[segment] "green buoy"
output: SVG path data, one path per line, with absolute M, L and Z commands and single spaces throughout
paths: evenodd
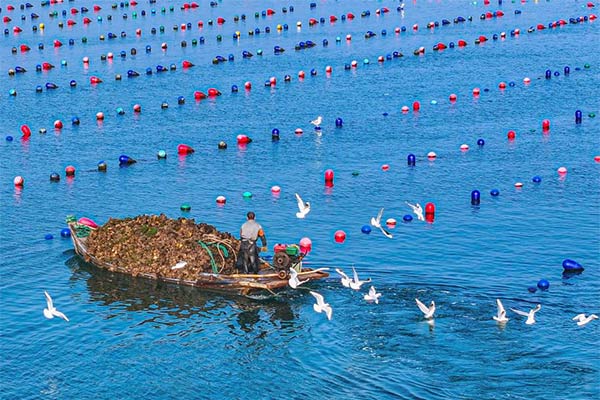
M 191 210 L 191 206 L 187 203 L 185 203 L 180 206 L 181 211 L 188 212 Z

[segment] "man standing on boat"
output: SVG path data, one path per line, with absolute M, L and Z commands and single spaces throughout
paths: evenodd
M 237 261 L 237 268 L 245 273 L 250 273 L 257 274 L 259 271 L 259 259 L 258 255 L 259 251 L 267 251 L 267 242 L 261 225 L 255 221 L 255 213 L 251 211 L 247 213 L 247 221 L 242 226 L 240 230 L 241 243 Z M 263 246 L 259 249 L 256 244 L 259 237 Z

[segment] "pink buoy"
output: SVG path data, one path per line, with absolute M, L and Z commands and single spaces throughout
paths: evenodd
M 307 254 L 305 253 L 309 253 L 312 249 L 312 243 L 311 239 L 307 237 L 304 237 L 300 239 L 299 244 L 301 252 Z
M 295 134 L 297 135 L 301 135 L 303 134 L 303 130 L 300 128 L 296 128 L 295 130 Z
M 594 158 L 594 160 L 596 163 L 600 163 L 600 155 L 596 155 Z
M 58 120 L 57 119 L 54 123 L 54 128 L 59 130 L 63 128 L 63 124 L 62 121 Z
M 89 62 L 89 57 L 85 56 L 86 57 L 83 57 L 82 61 L 84 64 L 88 64 Z
M 99 112 L 96 114 L 96 118 L 99 122 L 100 121 L 104 120 L 104 114 L 103 112 Z
M 18 187 L 22 187 L 24 184 L 24 178 L 21 176 L 16 176 L 13 181 L 14 185 L 14 186 Z
M 271 192 L 274 194 L 279 194 L 281 192 L 281 188 L 279 186 L 275 185 L 271 187 Z
M 408 113 L 409 109 L 409 107 L 405 105 L 403 107 L 402 105 L 401 111 L 404 113 Z
M 349 41 L 351 41 L 352 40 L 352 36 L 349 34 L 346 35 L 346 40 Z
M 298 76 L 301 80 L 302 79 L 305 77 L 305 72 L 301 70 L 301 71 L 298 72 Z
M 392 218 L 388 218 L 386 221 L 386 225 L 391 228 L 392 228 L 396 227 L 397 223 L 396 219 Z
M 463 144 L 460 146 L 460 150 L 463 151 L 467 151 L 469 150 L 469 146 L 467 144 Z
M 472 92 L 474 94 L 472 95 L 476 97 L 480 95 L 480 89 L 478 88 L 474 88 Z
M 523 183 L 521 182 L 517 182 L 514 184 L 515 188 L 521 188 L 523 187 Z
M 542 128 L 544 131 L 548 131 L 550 128 L 550 121 L 548 119 L 544 119 L 542 122 Z
M 65 173 L 67 177 L 71 177 L 75 175 L 75 167 L 68 165 L 65 169 Z
M 270 85 L 272 86 L 276 86 L 276 83 L 277 81 L 275 77 L 271 77 L 269 80 Z
M 516 134 L 515 131 L 511 130 L 509 132 L 508 130 L 507 136 L 508 140 L 512 141 L 513 140 L 516 138 Z
M 390 167 L 388 164 L 383 164 L 385 165 L 382 165 L 381 169 L 384 171 L 388 171 Z
M 559 175 L 563 175 L 567 174 L 567 168 L 563 166 L 559 167 L 557 171 Z
M 455 94 L 450 94 L 449 99 L 451 102 L 455 102 L 457 99 L 457 95 Z
M 416 101 L 414 101 L 412 107 L 413 111 L 419 111 L 420 109 L 420 102 Z
M 354 59 L 351 63 L 351 67 L 354 68 L 356 68 L 358 64 L 359 63 L 355 60 Z
M 161 45 L 161 49 L 166 50 L 168 47 L 167 43 L 164 43 L 164 41 Z
M 192 154 L 196 151 L 190 146 L 185 144 L 179 144 L 177 149 L 179 155 L 187 155 Z
M 98 228 L 98 225 L 92 220 L 88 218 L 84 217 L 80 218 L 79 217 L 78 223 L 89 227 L 94 229 Z
M 332 71 L 332 67 L 330 66 L 326 66 L 325 70 L 327 74 L 328 73 L 331 73 Z
M 526 85 L 529 84 L 530 84 L 531 80 L 530 78 L 526 77 L 523 79 L 523 81 Z
M 437 158 L 437 154 L 434 152 L 432 151 L 427 154 L 428 159 L 433 160 Z
M 224 205 L 226 203 L 226 199 L 225 196 L 218 196 L 216 199 L 216 203 L 220 205 Z
M 141 111 L 141 105 L 137 104 L 136 103 L 133 107 L 134 112 L 136 113 L 140 113 Z
M 345 241 L 346 237 L 346 233 L 343 230 L 339 230 L 335 232 L 334 237 L 335 242 L 339 243 L 343 243 Z
M 22 125 L 20 129 L 22 133 L 22 137 L 25 139 L 29 138 L 31 136 L 31 132 L 30 128 L 26 125 Z

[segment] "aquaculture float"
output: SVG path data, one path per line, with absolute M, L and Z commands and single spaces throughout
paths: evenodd
M 143 215 L 132 218 L 117 219 L 111 218 L 104 224 L 100 226 L 88 218 L 66 217 L 75 252 L 84 261 L 99 268 L 140 278 L 156 280 L 179 285 L 193 286 L 206 290 L 227 292 L 247 296 L 274 295 L 288 286 L 289 268 L 294 268 L 302 280 L 318 280 L 328 277 L 327 268 L 312 269 L 302 266 L 303 254 L 297 245 L 277 245 L 272 265 L 261 259 L 259 274 L 240 274 L 236 267 L 240 241 L 228 233 L 219 231 L 211 225 L 184 218 L 172 219 L 162 215 Z

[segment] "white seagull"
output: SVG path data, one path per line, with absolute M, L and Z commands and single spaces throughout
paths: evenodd
M 47 303 L 47 307 L 43 311 L 44 316 L 49 319 L 51 319 L 55 317 L 58 317 L 64 319 L 65 321 L 69 322 L 69 320 L 63 313 L 58 311 L 53 305 L 53 301 L 49 294 L 45 291 L 44 291 L 46 298 Z
M 393 237 L 392 234 L 387 231 L 382 227 L 381 223 L 381 219 L 383 215 L 384 209 L 385 208 L 381 208 L 376 218 L 374 217 L 371 218 L 371 225 L 380 229 L 381 231 L 386 237 L 391 238 Z
M 354 289 L 355 290 L 360 290 L 361 286 L 365 283 L 367 283 L 371 282 L 371 277 L 367 280 L 363 281 L 359 280 L 358 274 L 357 273 L 354 267 L 352 267 L 353 273 L 353 278 L 354 279 L 349 282 L 350 288 Z
M 310 203 L 308 202 L 304 202 L 300 196 L 296 193 L 295 196 L 296 197 L 299 210 L 300 211 L 296 213 L 297 218 L 304 218 L 310 211 Z
M 177 270 L 185 267 L 186 265 L 187 267 L 187 262 L 185 261 L 181 261 L 175 264 L 175 265 L 171 267 L 171 270 Z
M 348 288 L 350 287 L 350 283 L 352 280 L 346 275 L 344 271 L 343 271 L 339 268 L 335 268 L 335 270 L 341 277 L 341 282 L 343 286 Z
M 598 316 L 594 314 L 590 314 L 590 315 L 586 317 L 585 314 L 581 313 L 583 314 L 579 314 L 572 319 L 573 320 L 578 320 L 577 325 L 579 326 L 583 326 L 595 319 L 596 319 L 600 318 Z
M 424 221 L 423 210 L 420 204 L 419 203 L 413 204 L 406 202 L 406 204 L 410 207 L 417 217 L 418 220 L 423 221 Z
M 288 280 L 289 286 L 295 289 L 302 284 L 307 282 L 310 280 L 309 279 L 302 281 L 301 282 L 298 278 L 298 273 L 294 268 L 290 268 L 290 279 Z
M 538 304 L 535 308 L 531 309 L 528 313 L 523 311 L 511 308 L 511 312 L 512 311 L 519 315 L 527 317 L 526 324 L 529 325 L 535 324 L 535 313 L 539 311 L 541 308 L 541 304 Z
M 320 313 L 324 312 L 329 320 L 331 320 L 332 316 L 332 310 L 331 306 L 327 303 L 326 304 L 322 295 L 316 292 L 310 291 L 310 292 L 315 298 L 317 302 L 316 304 L 313 304 L 313 307 L 316 312 Z
M 509 320 L 506 316 L 506 312 L 504 307 L 500 299 L 496 299 L 498 309 L 497 316 L 493 316 L 493 319 L 497 321 L 499 323 L 505 323 Z
M 309 122 L 315 126 L 315 128 L 320 128 L 320 124 L 322 123 L 322 116 L 319 116 L 314 120 L 311 121 Z
M 432 319 L 435 312 L 436 308 L 434 301 L 432 300 L 430 304 L 430 307 L 428 307 L 424 304 L 417 298 L 415 299 L 416 303 L 420 310 L 423 312 L 425 319 Z
M 367 301 L 374 301 L 377 305 L 379 301 L 378 299 L 382 296 L 381 295 L 381 293 L 377 293 L 375 287 L 373 286 L 370 287 L 369 293 L 364 295 L 364 299 Z

